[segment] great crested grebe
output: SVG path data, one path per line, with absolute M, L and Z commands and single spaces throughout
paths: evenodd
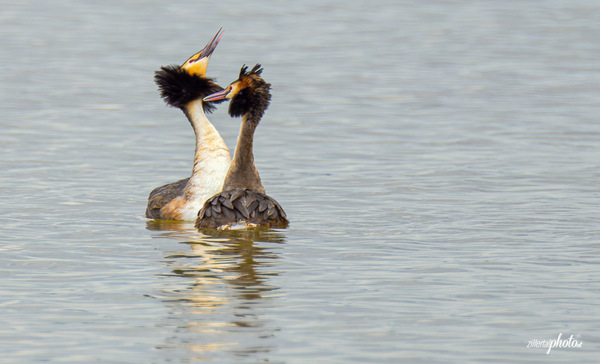
M 248 71 L 246 66 L 242 67 L 238 79 L 232 83 L 224 90 L 205 97 L 203 101 L 214 101 L 230 99 L 229 115 L 233 117 L 242 116 L 241 126 L 232 163 L 226 175 L 222 191 L 206 201 L 202 209 L 198 213 L 196 228 L 227 229 L 239 225 L 249 227 L 269 227 L 284 228 L 289 224 L 284 211 L 276 201 L 265 194 L 265 190 L 254 162 L 253 147 L 253 135 L 270 101 L 270 85 L 261 78 L 262 68 L 258 63 L 252 70 Z
M 206 71 L 210 57 L 220 41 L 222 34 L 222 28 L 217 33 L 203 49 L 189 58 L 182 66 L 164 66 L 155 73 L 155 81 L 159 87 L 161 96 L 168 105 L 181 109 L 191 124 L 195 134 L 196 142 L 194 161 L 191 177 L 155 188 L 149 195 L 146 213 L 146 218 L 174 220 L 196 220 L 198 212 L 209 197 L 222 190 L 223 182 L 231 163 L 231 157 L 228 147 L 216 129 L 206 117 L 205 112 L 211 112 L 215 106 L 202 100 L 207 95 L 224 90 L 211 79 L 206 77 Z

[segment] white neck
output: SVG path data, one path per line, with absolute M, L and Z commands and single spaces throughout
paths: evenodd
M 216 129 L 207 118 L 203 110 L 201 100 L 197 100 L 189 103 L 186 107 L 186 114 L 194 130 L 196 138 L 196 145 L 194 159 L 194 164 L 191 177 L 185 190 L 185 199 L 189 201 L 194 201 L 192 209 L 195 216 L 206 200 L 215 194 L 221 191 L 224 179 L 231 163 L 231 158 L 228 147 Z
M 196 145 L 194 162 L 193 175 L 204 169 L 201 162 L 207 159 L 210 160 L 216 158 L 226 157 L 228 160 L 232 160 L 227 146 L 217 130 L 211 123 L 206 116 L 203 110 L 201 100 L 196 100 L 187 105 L 188 118 L 189 118 L 195 133 L 196 139 Z

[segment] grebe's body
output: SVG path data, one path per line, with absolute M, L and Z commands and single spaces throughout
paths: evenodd
M 196 228 L 228 229 L 234 227 L 270 227 L 283 228 L 289 225 L 285 212 L 275 200 L 265 194 L 265 190 L 254 162 L 253 147 L 253 135 L 270 101 L 270 84 L 261 79 L 262 68 L 257 64 L 249 73 L 244 65 L 241 70 L 239 78 L 231 84 L 224 90 L 204 98 L 205 101 L 214 101 L 230 99 L 229 114 L 233 117 L 243 116 L 233 160 L 225 178 L 222 191 L 209 199 L 199 212 L 196 224 Z
M 231 157 L 228 149 L 224 141 L 216 129 L 207 118 L 205 112 L 211 112 L 214 107 L 210 102 L 203 101 L 204 96 L 224 90 L 211 79 L 206 77 L 206 70 L 210 56 L 216 47 L 222 35 L 220 30 L 204 49 L 191 57 L 181 66 L 165 66 L 155 73 L 155 80 L 158 85 L 162 97 L 168 105 L 179 108 L 183 111 L 193 128 L 196 139 L 194 162 L 191 177 L 156 188 L 150 194 L 146 211 L 146 217 L 154 219 L 181 220 L 195 221 L 198 212 L 209 197 L 222 190 L 223 182 L 231 163 Z

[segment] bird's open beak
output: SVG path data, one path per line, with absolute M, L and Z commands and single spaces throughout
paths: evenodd
M 231 89 L 230 85 L 228 87 L 221 91 L 214 93 L 203 98 L 203 101 L 208 102 L 213 101 L 217 101 L 226 99 Z
M 210 57 L 216 48 L 223 34 L 222 27 L 218 31 L 203 49 L 190 57 L 190 58 L 181 66 L 191 74 L 196 75 L 202 76 L 206 76 L 206 71 Z
M 210 57 L 210 56 L 216 48 L 223 34 L 223 32 L 222 28 L 220 28 L 210 41 L 199 53 L 199 57 L 202 58 L 206 57 Z

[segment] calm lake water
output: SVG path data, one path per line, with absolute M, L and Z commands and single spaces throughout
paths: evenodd
M 365 363 L 596 362 L 600 351 L 600 3 L 596 1 L 311 1 L 274 3 L 177 1 L 111 2 L 21 1 L 2 5 L 0 12 L 0 141 L 2 156 L 0 163 L 0 353 L 4 363 L 318 363 Z M 148 193 L 156 186 L 188 176 L 192 168 L 193 132 L 181 111 L 164 106 L 153 83 L 153 72 L 162 65 L 180 63 L 199 50 L 222 25 L 226 31 L 208 70 L 223 86 L 234 80 L 243 64 L 263 63 L 265 79 L 273 84 L 273 101 L 256 133 L 255 155 L 266 190 L 286 209 L 292 226 L 284 230 L 206 236 L 195 231 L 192 223 L 165 224 L 143 218 Z M 223 106 L 210 117 L 231 148 L 235 145 L 240 119 L 229 119 Z M 582 342 L 581 348 L 527 348 L 531 340 L 554 340 L 560 335 Z

